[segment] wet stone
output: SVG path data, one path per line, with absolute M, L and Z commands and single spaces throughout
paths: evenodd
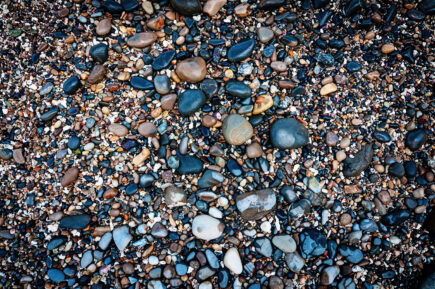
M 307 229 L 301 233 L 299 237 L 300 241 L 300 249 L 302 257 L 307 258 L 318 256 L 322 255 L 326 250 L 327 245 L 327 241 L 324 235 L 319 231 L 312 229 Z
M 200 1 L 198 0 L 170 0 L 171 6 L 178 12 L 182 14 L 187 16 L 200 13 L 202 11 L 202 7 Z
M 260 42 L 265 43 L 269 42 L 274 36 L 274 32 L 269 28 L 265 27 L 259 27 L 257 31 L 257 35 Z
M 75 167 L 71 167 L 65 172 L 61 180 L 61 184 L 64 188 L 65 187 L 72 185 L 78 178 L 79 174 L 79 169 Z
M 90 49 L 90 54 L 93 60 L 97 62 L 102 63 L 106 62 L 108 59 L 108 47 L 106 44 L 102 43 L 95 45 Z
M 98 23 L 96 27 L 96 31 L 97 35 L 102 36 L 108 34 L 111 30 L 112 25 L 111 24 L 111 20 L 109 19 L 103 19 Z
M 117 123 L 111 123 L 108 128 L 110 132 L 118 136 L 122 137 L 127 135 L 128 133 L 128 129 L 124 125 Z
M 226 82 L 225 87 L 226 92 L 231 95 L 236 97 L 245 98 L 250 97 L 252 92 L 250 87 L 242 82 L 233 80 L 229 80 L 231 81 Z
M 154 43 L 157 39 L 157 35 L 153 32 L 141 32 L 129 38 L 127 42 L 127 45 L 134 48 L 143 48 L 149 46 Z
M 170 81 L 167 75 L 159 75 L 154 78 L 154 86 L 157 92 L 161 94 L 165 94 L 169 93 L 171 88 L 170 85 Z
M 243 40 L 236 44 L 230 47 L 228 51 L 228 55 L 227 56 L 229 61 L 236 62 L 241 61 L 249 57 L 251 54 L 255 46 L 255 40 L 251 39 L 247 40 Z
M 389 174 L 396 177 L 401 177 L 405 175 L 405 170 L 404 166 L 401 163 L 395 162 L 389 166 L 388 171 Z
M 63 91 L 67 94 L 71 95 L 77 92 L 81 86 L 81 83 L 78 77 L 76 76 L 72 76 L 66 80 L 63 86 Z
M 191 90 L 187 90 L 180 95 L 178 101 L 178 109 L 180 113 L 184 116 L 189 116 L 195 113 L 196 112 L 204 105 L 206 101 L 206 97 L 204 93 L 200 90 L 196 89 L 189 89 Z
M 305 261 L 297 252 L 293 252 L 285 255 L 285 260 L 290 270 L 295 273 L 299 273 L 305 265 Z
M 349 157 L 345 159 L 343 169 L 343 174 L 347 177 L 353 177 L 358 175 L 367 168 L 370 164 L 372 160 L 373 156 L 373 149 L 371 145 L 372 144 L 367 144 L 352 158 Z
M 140 124 L 137 130 L 138 130 L 139 134 L 145 137 L 151 137 L 156 135 L 157 133 L 157 128 L 153 123 L 149 122 L 144 122 Z
M 199 57 L 190 58 L 180 61 L 182 62 L 177 63 L 176 72 L 179 77 L 183 80 L 188 82 L 195 83 L 202 81 L 205 77 L 207 72 L 206 69 L 206 63 L 203 58 Z
M 58 269 L 52 269 L 54 268 L 47 270 L 47 274 L 50 280 L 57 283 L 63 282 L 65 280 L 65 276 L 63 272 L 62 271 Z
M 174 50 L 169 50 L 162 53 L 154 60 L 152 64 L 152 68 L 157 71 L 167 68 L 170 64 L 174 57 L 176 53 L 176 51 Z
M 274 246 L 275 246 L 279 249 L 285 253 L 291 253 L 296 251 L 296 243 L 292 237 L 288 235 L 277 235 L 272 238 L 272 242 Z
M 295 119 L 291 118 L 285 119 L 280 119 L 274 122 L 271 127 L 270 134 L 270 139 L 273 146 L 280 149 L 293 149 L 301 147 L 309 143 L 309 135 L 308 131 L 303 124 Z
M 72 229 L 81 230 L 87 227 L 91 219 L 89 215 L 84 214 L 81 214 L 77 215 L 71 215 L 63 217 L 60 222 L 59 227 L 65 229 Z
M 345 245 L 340 245 L 338 251 L 347 261 L 351 263 L 356 264 L 360 263 L 363 259 L 364 257 L 362 251 L 357 248 Z
M 112 235 L 113 233 L 113 239 L 115 244 L 120 251 L 123 251 L 128 245 L 132 239 L 132 237 L 129 232 L 129 228 L 126 226 L 121 226 L 123 227 L 119 227 L 113 230 Z
M 209 98 L 213 96 L 217 93 L 218 89 L 218 85 L 215 79 L 204 79 L 200 84 L 200 88 L 204 93 Z
M 219 172 L 212 170 L 206 170 L 198 182 L 198 187 L 201 188 L 207 188 L 215 186 L 220 184 L 225 180 L 224 176 L 219 173 Z
M 413 151 L 415 151 L 419 149 L 424 145 L 427 140 L 427 136 L 424 130 L 422 129 L 417 129 L 407 133 L 406 138 L 406 145 Z
M 254 247 L 255 247 L 257 253 L 262 255 L 265 257 L 271 257 L 273 252 L 272 244 L 268 238 L 257 238 L 254 243 Z
M 137 76 L 133 76 L 132 78 L 131 76 L 130 85 L 134 88 L 140 90 L 149 90 L 154 88 L 154 87 L 153 83 L 142 77 Z
M 186 155 L 178 155 L 180 163 L 180 165 L 177 170 L 178 173 L 183 174 L 194 174 L 199 173 L 201 172 L 203 167 L 203 163 L 201 160 L 194 156 Z
M 225 139 L 229 144 L 234 145 L 243 145 L 246 141 L 250 139 L 253 134 L 253 129 L 251 124 L 243 117 L 237 114 L 233 114 L 226 117 L 223 122 L 222 129 Z
M 272 189 L 265 189 L 263 190 L 253 191 L 253 192 L 240 195 L 237 196 L 236 201 L 236 205 L 242 217 L 247 220 L 257 220 L 262 218 L 273 210 L 276 204 L 276 195 Z
M 223 234 L 224 226 L 219 220 L 208 215 L 199 215 L 194 218 L 192 224 L 192 233 L 199 239 L 205 240 L 207 241 L 219 238 Z

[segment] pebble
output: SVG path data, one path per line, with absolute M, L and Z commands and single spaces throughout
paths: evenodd
M 232 145 L 241 145 L 245 143 L 250 139 L 253 134 L 253 129 L 251 124 L 243 117 L 237 114 L 231 114 L 224 119 L 222 127 L 223 134 L 226 141 L 227 142 Z
M 144 48 L 153 44 L 157 39 L 157 35 L 153 32 L 142 32 L 136 34 L 128 39 L 127 44 L 129 47 L 136 48 Z
M 101 44 L 94 45 L 90 50 L 90 54 L 93 60 L 100 63 L 105 63 L 108 59 L 109 54 L 108 53 L 108 46 L 105 44 L 103 43 L 99 43 Z
M 222 234 L 224 230 L 224 226 L 219 220 L 208 215 L 198 215 L 193 219 L 192 224 L 192 231 L 193 235 L 199 239 L 203 240 L 208 241 L 219 238 Z
M 228 250 L 225 254 L 223 262 L 224 262 L 225 267 L 227 267 L 232 273 L 237 274 L 241 274 L 243 270 L 243 267 L 238 250 L 236 250 L 238 249 L 233 247 Z
M 116 123 L 111 123 L 108 128 L 110 132 L 120 137 L 123 137 L 127 135 L 128 133 L 128 129 L 124 125 Z
M 374 152 L 372 146 L 369 144 L 361 148 L 359 152 L 355 154 L 353 158 L 346 158 L 344 162 L 343 170 L 343 174 L 347 177 L 353 177 L 358 175 L 363 171 L 368 168 L 372 160 Z
M 191 15 L 199 13 L 202 11 L 202 7 L 200 1 L 198 0 L 170 0 L 171 6 L 178 12 L 184 15 L 190 16 Z
M 78 178 L 79 174 L 80 173 L 78 168 L 74 167 L 71 167 L 65 172 L 61 180 L 61 184 L 63 187 L 67 187 L 75 183 Z
M 292 237 L 288 235 L 277 235 L 272 238 L 272 242 L 274 246 L 275 246 L 279 249 L 285 253 L 291 253 L 296 251 L 296 243 Z
M 201 90 L 195 89 L 185 90 L 179 97 L 178 102 L 178 109 L 180 113 L 184 116 L 189 116 L 193 114 L 199 110 L 205 104 L 206 100 L 207 100 L 205 95 Z
M 259 190 L 237 196 L 236 201 L 237 208 L 244 219 L 249 220 L 257 220 L 262 218 L 266 215 L 273 210 L 276 204 L 276 195 L 272 189 L 266 189 L 262 190 Z
M 274 35 L 274 33 L 272 30 L 272 29 L 265 27 L 259 27 L 257 30 L 257 35 L 260 42 L 265 43 L 266 43 L 273 39 Z
M 384 44 L 381 48 L 382 53 L 387 54 L 391 53 L 395 50 L 395 46 L 392 44 Z
M 139 125 L 137 131 L 138 129 L 139 134 L 145 137 L 151 137 L 156 135 L 157 133 L 157 129 L 155 125 L 151 122 L 144 122 Z
M 203 11 L 203 12 L 209 15 L 209 16 L 213 16 L 217 14 L 222 7 L 227 3 L 227 0 L 206 0 L 208 1 L 204 4 Z
M 242 82 L 233 80 L 231 80 L 225 83 L 225 91 L 229 94 L 236 97 L 245 98 L 250 97 L 252 92 L 251 88 L 247 85 Z
M 238 62 L 244 60 L 249 57 L 254 49 L 255 45 L 255 40 L 251 39 L 247 39 L 249 40 L 243 40 L 236 44 L 230 47 L 228 51 L 228 55 L 227 56 L 229 61 L 234 62 Z
M 207 72 L 206 67 L 206 63 L 203 58 L 199 57 L 190 58 L 180 61 L 182 62 L 177 63 L 176 72 L 179 78 L 184 81 L 192 83 L 196 83 L 202 81 L 205 77 Z
M 293 149 L 301 147 L 309 143 L 309 135 L 308 131 L 302 123 L 295 119 L 290 118 L 276 120 L 272 125 L 270 132 L 270 139 L 273 146 L 280 149 Z
M 109 31 L 110 33 L 112 27 L 111 20 L 109 19 L 103 19 L 98 23 L 96 27 L 96 31 L 97 35 L 102 36 L 109 34 Z
M 322 87 L 320 91 L 320 95 L 325 96 L 330 94 L 336 92 L 338 88 L 337 88 L 336 84 L 332 83 L 329 83 L 323 86 Z
M 76 76 L 71 76 L 71 77 L 67 79 L 63 85 L 63 90 L 66 94 L 71 95 L 75 93 L 79 90 L 82 85 L 78 77 Z
M 129 232 L 129 228 L 126 226 L 122 226 L 113 230 L 112 234 L 114 242 L 117 247 L 121 252 L 125 250 L 133 238 L 130 234 Z

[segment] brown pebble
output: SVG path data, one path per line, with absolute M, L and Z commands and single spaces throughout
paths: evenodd
M 177 95 L 175 94 L 170 94 L 163 96 L 160 101 L 161 101 L 161 105 L 162 109 L 167 110 L 172 110 L 175 104 L 177 97 Z
M 216 118 L 210 115 L 204 115 L 202 118 L 202 125 L 206 127 L 212 127 L 216 124 L 217 120 Z
M 183 80 L 188 82 L 195 83 L 200 81 L 204 79 L 206 75 L 206 63 L 203 58 L 199 57 L 192 57 L 194 58 L 189 58 L 177 63 L 176 72 L 179 77 Z
M 246 150 L 246 154 L 248 157 L 249 158 L 257 158 L 262 156 L 263 152 L 262 148 L 260 144 L 256 142 L 254 142 L 249 145 L 248 145 Z
M 382 53 L 387 54 L 391 53 L 395 50 L 395 46 L 392 44 L 384 44 L 381 49 Z
M 155 136 L 157 132 L 157 128 L 156 127 L 153 123 L 149 122 L 144 122 L 139 125 L 138 130 L 139 134 L 143 135 L 141 136 L 150 137 Z
M 111 24 L 111 20 L 109 19 L 103 19 L 97 24 L 96 29 L 96 33 L 97 35 L 102 36 L 108 34 L 110 31 L 112 26 Z
M 61 180 L 61 185 L 64 187 L 66 187 L 74 183 L 77 179 L 79 175 L 79 171 L 78 168 L 74 167 L 70 167 L 65 173 Z
M 350 214 L 346 213 L 345 213 L 340 216 L 340 224 L 344 226 L 345 226 L 351 223 L 352 222 L 352 218 Z

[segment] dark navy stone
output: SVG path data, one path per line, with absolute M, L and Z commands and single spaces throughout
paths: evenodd
M 349 1 L 344 10 L 345 16 L 348 17 L 352 16 L 361 10 L 361 0 L 353 0 Z
M 346 64 L 346 69 L 350 72 L 356 72 L 360 70 L 361 69 L 361 65 L 359 63 L 355 62 L 350 62 Z
M 244 83 L 240 81 L 234 80 L 230 80 L 225 83 L 225 88 L 226 92 L 233 96 L 242 98 L 246 98 L 251 96 L 252 91 L 250 87 Z
M 388 173 L 393 176 L 397 177 L 401 177 L 405 175 L 405 170 L 404 166 L 401 163 L 395 162 L 389 166 Z
M 376 232 L 378 229 L 377 223 L 372 220 L 368 219 L 363 219 L 360 223 L 359 225 L 361 229 L 361 230 L 369 232 Z
M 301 147 L 309 143 L 309 135 L 308 131 L 304 125 L 296 119 L 292 118 L 286 118 L 277 120 L 272 124 L 270 131 L 270 139 L 273 146 L 280 149 L 293 149 Z
M 123 8 L 126 12 L 130 12 L 135 10 L 139 5 L 138 1 L 136 0 L 121 0 L 121 4 Z
M 344 47 L 345 45 L 344 41 L 340 39 L 333 39 L 329 41 L 329 45 L 330 47 L 339 49 Z
M 405 161 L 404 164 L 405 174 L 409 177 L 415 177 L 417 174 L 417 167 L 415 162 L 413 161 Z
M 251 54 L 255 46 L 255 40 L 253 39 L 247 39 L 249 40 L 244 40 L 230 47 L 228 51 L 227 57 L 229 61 L 236 62 L 241 61 L 249 57 Z
M 409 211 L 404 209 L 397 209 L 382 217 L 381 221 L 386 225 L 389 226 L 400 225 L 409 219 L 410 215 L 411 215 Z
M 189 16 L 203 12 L 202 11 L 202 9 L 201 4 L 199 0 L 170 0 L 170 2 L 173 8 L 177 11 L 184 15 Z M 187 22 L 187 19 L 184 21 Z M 187 25 L 190 29 L 189 25 Z
M 316 56 L 316 60 L 322 64 L 324 66 L 329 67 L 334 65 L 335 64 L 335 60 L 333 56 L 332 55 L 327 53 L 328 54 L 319 54 Z
M 47 248 L 48 250 L 52 250 L 60 246 L 66 242 L 67 238 L 62 236 L 60 237 L 55 237 L 48 243 Z
M 217 83 L 216 80 L 212 79 L 204 79 L 200 84 L 200 88 L 205 94 L 208 98 L 212 97 L 213 96 L 218 92 L 218 88 L 219 88 Z
M 376 140 L 382 143 L 386 143 L 392 140 L 390 136 L 387 132 L 383 131 L 377 131 L 373 134 Z
M 78 91 L 78 90 L 81 86 L 81 84 L 80 79 L 76 76 L 72 76 L 66 80 L 63 86 L 63 89 L 66 94 L 71 95 Z
M 89 215 L 84 214 L 80 214 L 82 215 L 71 215 L 63 217 L 61 221 L 60 222 L 60 228 L 65 229 L 74 229 L 79 230 L 83 229 L 87 227 L 91 219 Z
M 114 0 L 107 0 L 103 2 L 102 7 L 109 12 L 112 13 L 118 14 L 122 12 L 123 10 L 123 6 Z
M 102 43 L 95 45 L 90 49 L 90 54 L 94 61 L 101 63 L 103 63 L 107 61 L 108 57 L 108 47 L 106 44 Z
M 193 114 L 197 111 L 204 105 L 206 101 L 206 97 L 205 95 L 201 90 L 197 89 L 192 89 L 184 91 L 179 97 L 178 102 L 178 109 L 182 116 L 189 116 Z
M 13 154 L 12 150 L 8 149 L 0 149 L 0 159 L 7 160 L 9 160 L 13 158 Z
M 293 36 L 289 34 L 287 34 L 281 38 L 281 41 L 285 44 L 293 46 L 295 46 L 299 43 L 297 39 Z
M 59 112 L 59 108 L 56 106 L 51 108 L 40 116 L 41 121 L 45 121 L 44 122 L 52 120 L 57 114 Z
M 129 184 L 126 188 L 126 193 L 127 195 L 131 195 L 135 194 L 138 190 L 138 185 L 134 183 Z
M 417 129 L 407 133 L 406 138 L 406 144 L 412 151 L 416 151 L 417 150 L 422 146 L 424 145 L 424 144 L 427 140 L 427 136 L 424 130 L 422 129 Z
M 282 7 L 282 6 L 286 4 L 286 0 L 262 0 L 258 6 L 260 9 L 267 10 L 271 10 Z
M 149 90 L 154 88 L 154 87 L 153 83 L 149 81 L 142 77 L 136 76 L 132 76 L 130 82 L 131 86 L 139 90 Z
M 159 71 L 168 67 L 175 56 L 176 52 L 175 50 L 169 50 L 162 53 L 154 60 L 152 64 L 153 70 Z
M 199 173 L 202 171 L 203 167 L 203 162 L 198 158 L 194 156 L 177 154 L 179 158 L 180 162 L 180 165 L 177 170 L 178 173 L 183 174 L 194 174 Z

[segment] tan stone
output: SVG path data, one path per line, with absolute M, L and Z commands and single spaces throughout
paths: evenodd
M 205 4 L 203 8 L 203 12 L 209 15 L 209 16 L 213 16 L 217 14 L 222 7 L 227 3 L 227 0 L 208 0 Z
M 273 100 L 272 96 L 265 94 L 266 95 L 262 95 L 258 96 L 255 102 L 252 114 L 259 114 L 267 110 L 271 107 L 273 106 Z
M 325 85 L 321 88 L 320 93 L 323 96 L 325 96 L 336 91 L 337 91 L 337 86 L 333 83 L 329 83 Z
M 203 58 L 199 57 L 192 57 L 194 58 L 189 58 L 177 63 L 176 72 L 180 79 L 184 80 L 185 81 L 195 83 L 200 81 L 204 79 L 206 75 L 206 63 Z

